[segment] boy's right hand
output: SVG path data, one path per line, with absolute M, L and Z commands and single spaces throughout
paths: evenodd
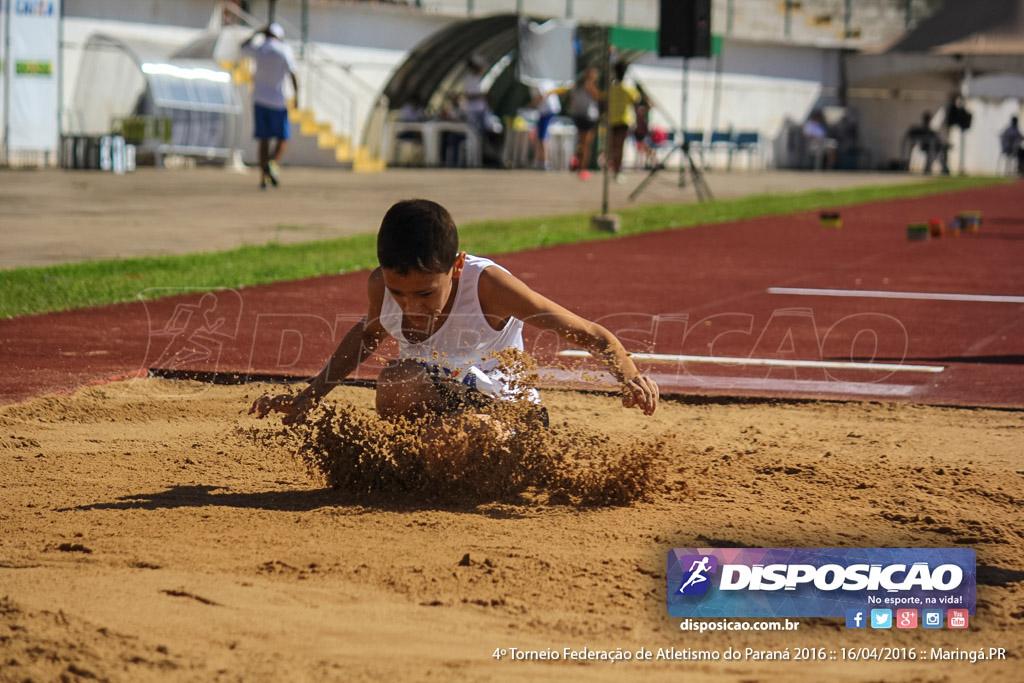
M 646 376 L 638 375 L 625 383 L 622 401 L 624 407 L 629 408 L 635 407 L 641 410 L 647 416 L 653 415 L 657 407 L 660 393 L 658 386 L 655 381 Z
M 266 394 L 256 399 L 250 409 L 249 414 L 255 414 L 258 419 L 264 418 L 271 412 L 279 412 L 285 414 L 281 422 L 286 425 L 290 425 L 304 418 L 315 403 L 309 394 L 301 393 L 296 395 L 284 394 L 273 396 Z

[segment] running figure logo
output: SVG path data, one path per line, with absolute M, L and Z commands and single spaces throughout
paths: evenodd
M 686 595 L 700 595 L 706 593 L 711 584 L 707 575 L 717 572 L 718 558 L 712 555 L 689 555 L 680 557 L 679 564 L 686 572 L 677 594 Z

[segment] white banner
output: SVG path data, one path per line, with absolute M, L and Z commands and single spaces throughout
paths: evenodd
M 6 25 L 8 10 L 8 0 L 0 0 L 0 142 L 2 142 L 3 132 L 5 128 L 7 114 L 4 95 L 8 86 L 9 75 L 8 74 L 6 56 L 6 44 L 7 40 Z
M 8 13 L 10 44 L 6 58 L 9 91 L 8 100 L 9 106 L 8 151 L 58 151 L 59 84 L 58 72 L 59 42 L 59 26 L 61 14 L 61 0 L 8 0 L 11 9 Z

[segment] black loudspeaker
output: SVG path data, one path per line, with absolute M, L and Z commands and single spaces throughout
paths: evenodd
M 659 46 L 658 55 L 664 57 L 710 57 L 712 44 L 710 27 L 711 19 L 711 0 L 660 0 Z

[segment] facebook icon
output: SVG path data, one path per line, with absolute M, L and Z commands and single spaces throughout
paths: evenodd
M 862 609 L 846 609 L 846 628 L 866 628 L 866 623 L 867 619 L 866 614 L 866 610 Z

